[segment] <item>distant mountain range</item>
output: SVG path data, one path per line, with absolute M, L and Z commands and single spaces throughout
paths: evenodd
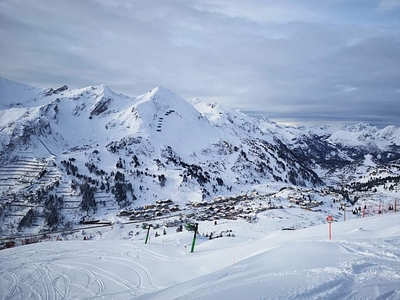
M 130 97 L 114 92 L 104 85 L 70 89 L 66 85 L 58 88 L 40 89 L 16 82 L 0 78 L 0 212 L 5 223 L 14 223 L 15 230 L 40 222 L 42 227 L 71 226 L 83 215 L 92 213 L 101 207 L 118 209 L 127 206 L 140 206 L 161 199 L 170 198 L 179 203 L 208 200 L 220 195 L 232 195 L 254 191 L 262 185 L 291 186 L 318 188 L 326 185 L 362 183 L 378 176 L 399 176 L 400 142 L 400 129 L 392 126 L 381 129 L 369 124 L 304 127 L 282 126 L 266 118 L 255 118 L 223 107 L 217 103 L 208 103 L 197 99 L 188 101 L 162 87 L 157 87 L 140 96 Z

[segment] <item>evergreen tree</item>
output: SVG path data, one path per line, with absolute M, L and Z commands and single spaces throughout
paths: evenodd
M 46 221 L 46 224 L 50 227 L 54 228 L 59 222 L 61 218 L 60 211 L 61 207 L 62 209 L 63 202 L 62 198 L 51 194 L 49 195 L 48 195 L 44 202 L 44 205 L 43 216 Z
M 30 209 L 21 220 L 18 227 L 20 230 L 23 227 L 27 227 L 31 226 L 36 218 L 36 216 L 33 209 Z
M 89 213 L 90 210 L 96 211 L 97 207 L 94 195 L 94 193 L 96 189 L 95 187 L 92 187 L 86 182 L 81 185 L 80 189 L 82 197 L 81 208 L 88 213 Z
M 160 183 L 161 188 L 162 187 L 164 187 L 166 182 L 166 178 L 164 174 L 162 174 L 158 176 L 158 179 Z

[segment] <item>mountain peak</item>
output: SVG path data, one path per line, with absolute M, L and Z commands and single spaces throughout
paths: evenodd
M 140 102 L 145 102 L 150 101 L 156 106 L 158 110 L 167 110 L 176 108 L 177 109 L 182 108 L 185 112 L 187 109 L 194 108 L 187 101 L 178 95 L 171 91 L 161 86 L 157 86 L 146 93 L 135 98 Z M 190 108 L 187 107 L 190 106 Z
M 153 90 L 158 93 L 173 93 L 170 90 L 161 86 L 156 86 L 156 87 L 151 90 Z
M 17 106 L 23 106 L 29 101 L 33 100 L 39 93 L 41 89 L 22 83 L 15 81 L 10 80 L 0 77 L 0 97 L 1 101 L 0 106 L 4 107 Z
M 181 98 L 178 95 L 168 89 L 161 86 L 156 86 L 156 87 L 152 89 L 147 93 L 146 94 L 150 96 L 155 96 L 159 97 L 159 96 L 163 97 L 167 97 L 172 98 L 177 97 Z

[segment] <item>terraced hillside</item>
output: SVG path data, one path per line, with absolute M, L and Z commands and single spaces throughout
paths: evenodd
M 45 160 L 39 160 L 27 154 L 22 154 L 18 159 L 7 165 L 0 167 L 0 211 L 4 226 L 2 231 L 15 231 L 20 226 L 24 224 L 24 218 L 28 213 L 36 215 L 41 215 L 43 208 L 43 204 L 40 200 L 40 194 L 54 188 L 59 182 L 61 175 L 55 166 L 53 159 Z

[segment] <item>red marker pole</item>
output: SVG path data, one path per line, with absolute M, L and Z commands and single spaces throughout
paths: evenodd
M 330 241 L 332 238 L 332 225 L 331 225 L 333 221 L 333 217 L 332 216 L 328 216 L 326 219 L 328 223 L 328 234 Z
M 329 229 L 329 238 L 331 241 L 332 237 L 332 232 L 331 223 L 328 223 Z

